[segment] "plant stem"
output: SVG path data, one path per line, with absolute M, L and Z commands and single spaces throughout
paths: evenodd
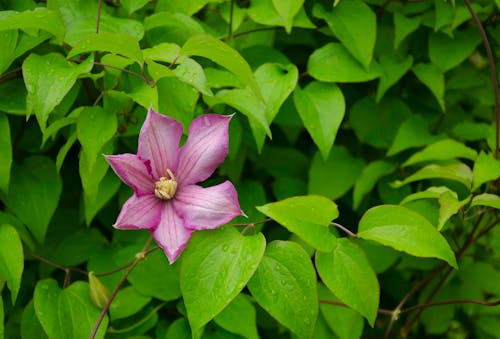
M 97 18 L 96 21 L 96 34 L 100 33 L 99 32 L 100 21 L 101 17 L 102 5 L 102 0 L 98 0 Z
M 331 222 L 330 225 L 334 226 L 340 229 L 350 236 L 353 237 L 357 237 L 357 235 L 342 225 L 339 224 L 334 222 Z

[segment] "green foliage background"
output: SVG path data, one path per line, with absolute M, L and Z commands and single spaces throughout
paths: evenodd
M 0 338 L 88 338 L 93 329 L 96 338 L 355 338 L 371 336 L 500 338 L 500 248 L 498 178 L 498 104 L 489 61 L 500 65 L 500 3 L 496 0 L 467 1 L 315 0 L 186 1 L 180 0 L 0 0 L 0 319 Z M 148 232 L 115 230 L 112 226 L 122 205 L 132 193 L 109 168 L 101 154 L 136 153 L 138 133 L 149 106 L 182 122 L 185 131 L 195 117 L 208 112 L 235 114 L 231 122 L 229 155 L 208 184 L 229 178 L 238 190 L 240 203 L 248 218 L 240 217 L 219 230 L 196 232 L 180 259 L 170 267 L 163 253 L 147 246 Z M 118 285 L 112 304 L 105 306 L 109 293 Z M 484 26 L 488 47 L 477 27 Z

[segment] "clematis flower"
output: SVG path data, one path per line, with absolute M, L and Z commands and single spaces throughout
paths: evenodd
M 189 127 L 188 138 L 184 145 L 179 148 L 179 144 L 183 131 L 181 124 L 176 120 L 149 109 L 145 122 L 140 131 L 137 154 L 109 155 L 105 157 L 117 175 L 134 190 L 133 196 L 126 201 L 113 227 L 121 229 L 148 229 L 160 247 L 162 247 L 171 264 L 178 258 L 195 230 L 213 229 L 242 214 L 234 186 L 228 181 L 218 185 L 206 188 L 196 185 L 210 177 L 218 166 L 226 157 L 228 150 L 228 127 L 231 116 L 212 114 L 205 114 L 195 119 Z

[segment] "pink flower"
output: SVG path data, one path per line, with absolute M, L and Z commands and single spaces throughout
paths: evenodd
M 213 229 L 228 222 L 242 213 L 234 186 L 228 181 L 212 187 L 204 188 L 195 184 L 208 179 L 226 156 L 228 151 L 228 127 L 231 116 L 212 114 L 205 114 L 195 119 L 189 128 L 188 138 L 185 144 L 179 148 L 179 142 L 183 132 L 181 124 L 174 119 L 155 112 L 150 108 L 146 120 L 140 131 L 137 154 L 106 155 L 107 160 L 117 175 L 134 190 L 134 195 L 126 201 L 113 227 L 124 229 L 146 229 L 151 232 L 158 245 L 162 247 L 171 264 L 175 261 L 187 244 L 194 230 Z

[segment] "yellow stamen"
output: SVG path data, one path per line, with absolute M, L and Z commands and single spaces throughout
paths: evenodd
M 177 188 L 177 182 L 174 175 L 170 169 L 166 169 L 167 172 L 170 178 L 169 180 L 165 177 L 160 177 L 159 181 L 155 182 L 155 188 L 154 192 L 156 197 L 162 200 L 168 200 L 172 199 L 175 195 Z

